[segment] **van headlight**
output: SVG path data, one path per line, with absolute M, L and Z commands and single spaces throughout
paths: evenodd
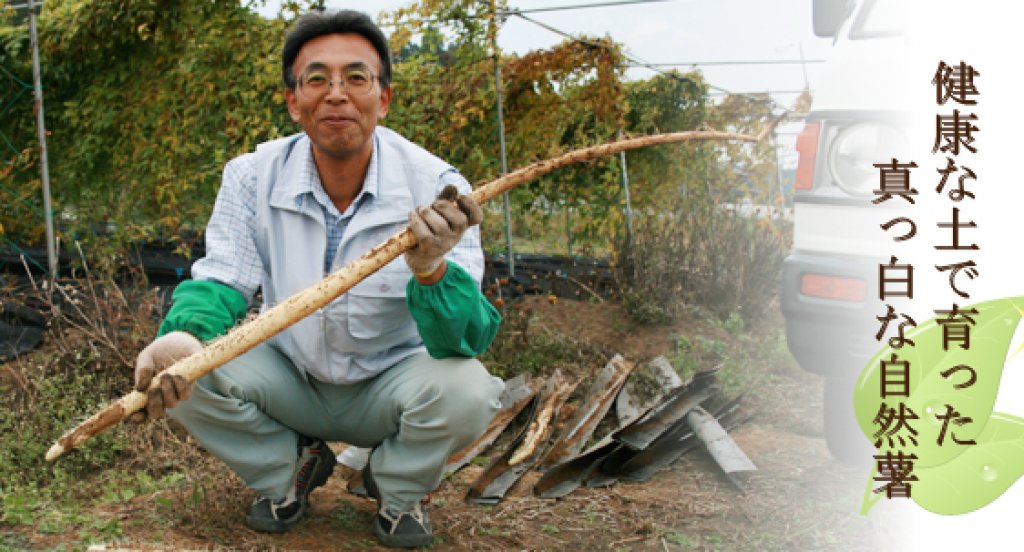
M 890 124 L 875 122 L 858 122 L 840 129 L 831 144 L 828 155 L 828 168 L 833 181 L 848 194 L 859 196 L 869 196 L 878 187 L 879 171 L 873 164 L 888 162 L 895 158 L 902 163 L 910 161 L 900 157 L 908 151 L 908 142 L 903 133 Z

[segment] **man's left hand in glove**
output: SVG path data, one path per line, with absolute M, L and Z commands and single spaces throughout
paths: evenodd
M 405 253 L 405 260 L 419 282 L 426 284 L 436 283 L 443 276 L 444 256 L 462 239 L 467 227 L 481 223 L 483 216 L 483 211 L 477 202 L 469 195 L 459 195 L 453 186 L 448 186 L 432 204 L 418 207 L 409 213 L 409 226 L 417 241 L 417 246 Z

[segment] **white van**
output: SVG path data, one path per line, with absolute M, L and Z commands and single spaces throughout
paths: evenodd
M 891 72 L 900 64 L 878 62 L 898 53 L 903 43 L 900 21 L 901 0 L 814 0 L 814 31 L 821 37 L 834 37 L 834 45 L 797 146 L 800 157 L 795 181 L 793 250 L 784 263 L 781 296 L 789 349 L 803 368 L 826 377 L 824 403 L 826 436 L 831 452 L 840 459 L 870 460 L 871 448 L 854 421 L 852 404 L 853 384 L 866 363 L 883 345 L 874 338 L 880 326 L 875 317 L 886 313 L 877 291 L 879 253 L 891 249 L 892 241 L 878 226 L 885 221 L 886 204 L 872 205 L 879 180 L 879 169 L 872 165 L 900 157 L 909 147 L 901 122 L 904 90 L 892 84 L 901 80 Z

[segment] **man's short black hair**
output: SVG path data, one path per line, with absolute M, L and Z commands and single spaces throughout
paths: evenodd
M 389 86 L 392 76 L 390 51 L 387 38 L 371 18 L 364 13 L 352 10 L 341 10 L 336 12 L 311 12 L 303 15 L 296 19 L 286 37 L 282 54 L 282 76 L 287 88 L 294 90 L 296 81 L 293 71 L 294 62 L 303 45 L 310 40 L 329 34 L 357 34 L 368 40 L 379 55 L 381 62 L 381 73 L 378 77 L 382 89 Z

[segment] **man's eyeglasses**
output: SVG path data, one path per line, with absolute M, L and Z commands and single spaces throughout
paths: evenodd
M 370 92 L 376 77 L 367 68 L 346 68 L 337 80 L 339 86 L 345 91 L 353 95 L 364 95 Z M 330 77 L 329 73 L 324 70 L 313 70 L 299 77 L 298 85 L 306 92 L 313 95 L 319 95 L 327 93 L 334 85 L 335 79 Z

